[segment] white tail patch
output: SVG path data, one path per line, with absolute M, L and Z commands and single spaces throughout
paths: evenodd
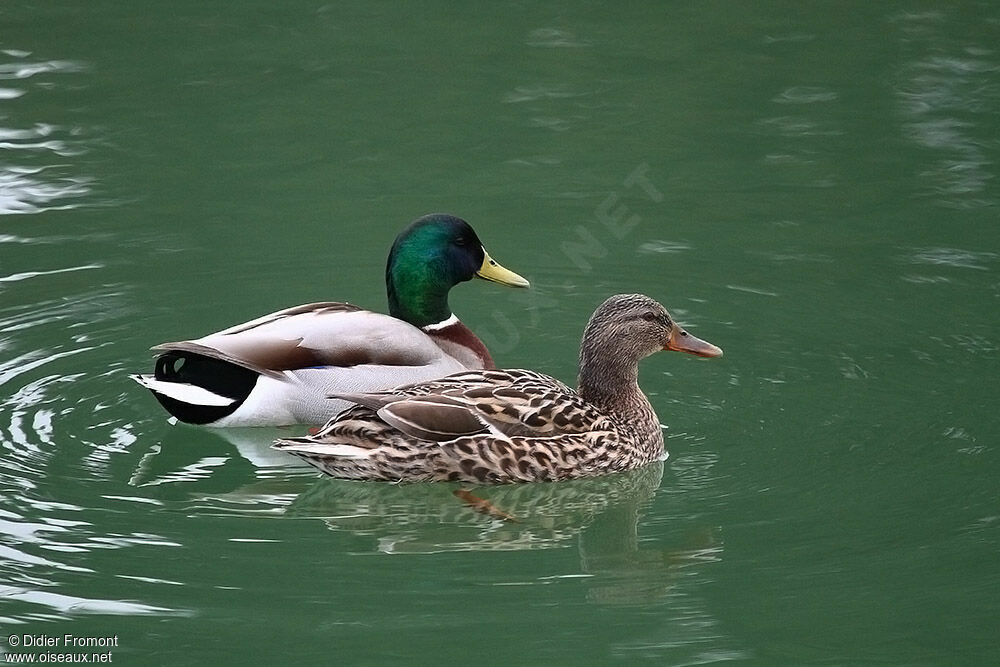
M 282 450 L 297 454 L 328 456 L 347 458 L 369 458 L 374 450 L 350 445 L 342 444 L 302 443 L 293 443 L 282 443 Z
M 234 403 L 235 399 L 222 396 L 195 385 L 181 383 L 161 381 L 150 375 L 131 375 L 130 377 L 141 385 L 157 393 L 190 405 L 217 406 L 228 406 Z

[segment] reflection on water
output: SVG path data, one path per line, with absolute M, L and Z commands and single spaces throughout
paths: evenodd
M 662 463 L 624 474 L 557 484 L 525 484 L 486 487 L 472 492 L 516 519 L 516 523 L 478 515 L 474 509 L 454 497 L 454 485 L 407 485 L 375 484 L 322 479 L 287 508 L 290 515 L 322 518 L 331 529 L 368 534 L 375 538 L 374 548 L 385 553 L 430 553 L 447 551 L 543 549 L 565 546 L 598 516 L 613 506 L 627 505 L 634 514 L 648 503 L 659 485 L 662 474 Z
M 185 614 L 170 609 L 126 601 L 89 599 L 45 591 L 25 589 L 13 586 L 0 586 L 0 597 L 13 602 L 21 602 L 52 610 L 53 613 L 40 612 L 24 616 L 22 621 L 11 618 L 2 619 L 10 623 L 19 623 L 29 620 L 37 621 L 42 620 L 56 621 L 67 616 L 100 614 L 105 615 L 151 615 L 168 616 Z
M 905 136 L 919 146 L 933 152 L 934 160 L 920 175 L 937 201 L 952 207 L 971 208 L 996 205 L 997 201 L 985 193 L 994 176 L 995 164 L 988 154 L 988 148 L 996 142 L 988 129 L 1000 99 L 1000 91 L 994 83 L 1000 64 L 996 59 L 995 42 L 977 43 L 972 35 L 952 42 L 947 35 L 944 14 L 930 12 L 921 14 L 900 14 L 893 21 L 902 33 L 904 45 L 918 54 L 905 68 L 897 92 L 902 113 L 907 118 L 904 128 Z
M 459 551 L 511 551 L 576 547 L 579 553 L 580 572 L 495 582 L 498 586 L 543 585 L 560 578 L 587 578 L 587 599 L 598 603 L 640 603 L 662 598 L 672 586 L 680 567 L 701 559 L 718 557 L 721 547 L 710 528 L 693 535 L 689 543 L 669 548 L 642 541 L 638 524 L 662 482 L 663 464 L 658 463 L 627 473 L 555 484 L 526 484 L 484 487 L 471 492 L 493 510 L 485 513 L 456 498 L 454 484 L 392 485 L 322 479 L 288 505 L 287 516 L 321 518 L 331 530 L 367 536 L 372 540 L 372 550 L 388 554 L 420 554 Z
M 811 86 L 794 86 L 787 89 L 782 92 L 771 101 L 784 104 L 808 104 L 818 102 L 829 102 L 837 100 L 839 96 L 836 92 L 823 88 Z
M 313 473 L 312 467 L 298 459 L 270 447 L 276 438 L 288 436 L 292 428 L 255 428 L 203 429 L 183 424 L 175 424 L 167 429 L 166 437 L 160 442 L 147 448 L 130 473 L 129 485 L 137 488 L 189 483 L 213 477 L 217 470 L 227 466 L 246 468 L 248 463 L 255 480 L 283 480 Z M 240 498 L 241 503 L 262 501 L 256 494 L 258 487 L 252 484 L 229 493 L 230 498 Z M 192 451 L 188 445 L 193 438 L 204 444 Z M 211 454 L 199 453 L 198 449 L 211 451 Z M 206 447 L 210 443 L 221 447 Z M 186 449 L 187 455 L 179 454 Z
M 156 534 L 141 532 L 105 532 L 79 517 L 93 517 L 93 509 L 61 503 L 41 501 L 33 497 L 34 489 L 18 490 L 10 484 L 9 471 L 23 479 L 34 471 L 22 466 L 0 474 L 0 486 L 4 491 L 4 501 L 0 513 L 0 599 L 18 611 L 8 610 L 5 621 L 18 623 L 33 620 L 54 620 L 88 614 L 133 615 L 142 614 L 171 615 L 187 613 L 184 610 L 135 601 L 144 586 L 114 586 L 116 590 L 130 592 L 117 599 L 99 595 L 70 595 L 70 591 L 90 588 L 95 577 L 112 575 L 126 577 L 96 566 L 76 565 L 72 563 L 85 563 L 98 551 L 136 548 L 160 550 L 180 545 Z
M 579 48 L 589 46 L 588 42 L 579 39 L 571 32 L 563 29 L 553 28 L 539 28 L 531 31 L 526 41 L 526 44 L 533 47 L 552 48 Z
M 925 248 L 914 251 L 910 258 L 911 263 L 938 266 L 947 266 L 961 268 L 968 268 L 980 270 L 989 270 L 989 265 L 996 262 L 998 254 L 994 252 L 965 250 L 953 248 Z
M 301 429 L 293 427 L 284 429 L 276 428 L 236 428 L 220 429 L 214 433 L 231 444 L 241 456 L 255 467 L 260 475 L 275 469 L 283 471 L 296 469 L 307 470 L 312 467 L 303 461 L 292 461 L 288 454 L 274 449 L 271 445 L 278 437 L 289 437 L 289 431 L 297 432 Z
M 0 214 L 20 214 L 72 208 L 81 204 L 84 197 L 91 192 L 94 181 L 92 177 L 80 175 L 67 159 L 85 152 L 82 128 L 62 125 L 59 118 L 35 118 L 21 126 L 6 126 L 18 117 L 5 107 L 14 99 L 19 106 L 24 100 L 18 99 L 29 93 L 43 95 L 53 87 L 52 76 L 81 73 L 87 69 L 83 64 L 71 61 L 32 61 L 30 52 L 8 49 L 2 52 L 5 56 L 15 58 L 10 62 L 0 62 L 0 81 L 10 82 L 0 88 L 0 150 L 4 151 L 0 164 Z
M 109 598 L 107 590 L 88 591 L 94 578 L 110 574 L 94 562 L 106 550 L 177 548 L 180 544 L 159 534 L 103 520 L 113 511 L 89 498 L 85 503 L 67 502 L 81 487 L 108 476 L 114 454 L 125 454 L 136 439 L 131 423 L 103 416 L 123 398 L 109 389 L 108 371 L 100 360 L 117 332 L 110 319 L 128 315 L 120 290 L 105 289 L 30 304 L 10 305 L 0 309 L 0 386 L 5 396 L 0 402 L 0 597 L 11 610 L 6 613 L 7 622 L 52 621 L 83 615 L 171 615 L 187 613 L 179 609 L 140 601 L 149 583 L 131 579 L 113 589 L 123 595 Z M 17 280 L 1 294 L 18 299 L 23 289 Z M 112 574 L 129 577 L 128 566 Z M 40 276 L 58 272 L 35 272 Z

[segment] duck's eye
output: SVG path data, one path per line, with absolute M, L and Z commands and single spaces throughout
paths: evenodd
M 646 312 L 641 316 L 645 321 L 654 322 L 658 319 L 656 314 L 652 312 Z
M 460 237 L 454 240 L 454 244 L 460 247 L 464 247 L 468 244 L 465 238 Z

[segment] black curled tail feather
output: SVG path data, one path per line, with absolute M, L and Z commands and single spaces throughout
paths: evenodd
M 246 399 L 255 387 L 259 374 L 254 371 L 222 360 L 182 351 L 171 350 L 160 355 L 155 362 L 154 377 L 160 381 L 194 385 L 218 395 L 233 399 L 232 403 L 224 406 L 191 404 L 153 391 L 154 396 L 169 413 L 181 421 L 194 424 L 208 424 L 232 414 Z

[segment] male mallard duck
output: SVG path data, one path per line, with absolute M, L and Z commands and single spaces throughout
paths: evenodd
M 277 440 L 275 447 L 301 457 L 324 472 L 338 478 L 402 481 L 459 481 L 485 483 L 552 481 L 632 469 L 665 457 L 661 424 L 637 382 L 639 361 L 659 350 L 677 350 L 704 357 L 720 357 L 723 350 L 691 335 L 673 321 L 663 306 L 645 295 L 612 296 L 597 308 L 585 330 L 581 345 L 577 392 L 550 376 L 526 370 L 488 370 L 461 372 L 444 378 L 376 393 L 335 395 L 358 404 L 335 417 L 314 436 Z
M 374 313 L 347 303 L 329 302 L 309 304 L 282 310 L 198 339 L 158 345 L 152 349 L 160 351 L 153 374 L 130 376 L 152 392 L 166 410 L 181 421 L 212 426 L 257 426 L 302 423 L 321 424 L 350 404 L 325 398 L 332 392 L 366 392 L 441 377 L 460 370 L 495 368 L 486 346 L 448 309 L 448 293 L 455 284 L 477 277 L 513 287 L 528 287 L 528 281 L 494 262 L 470 225 L 455 216 L 436 214 L 417 219 L 398 235 L 387 258 L 386 281 L 390 316 Z

